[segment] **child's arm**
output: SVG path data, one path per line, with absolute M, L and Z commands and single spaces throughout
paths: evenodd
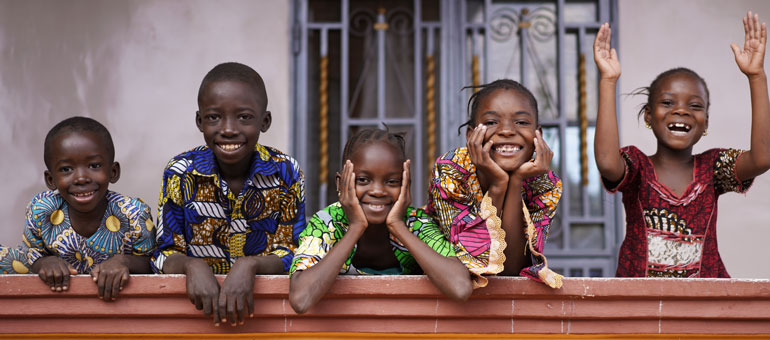
M 594 144 L 596 163 L 602 177 L 611 183 L 619 183 L 623 177 L 625 170 L 625 164 L 619 152 L 619 144 L 618 127 L 616 113 L 616 93 L 617 81 L 621 72 L 619 61 L 615 48 L 610 48 L 611 30 L 607 22 L 601 26 L 594 43 L 594 59 L 601 76 L 599 84 L 599 102 Z
M 507 246 L 504 252 L 506 256 L 506 261 L 502 275 L 519 275 L 522 269 L 529 265 L 530 260 L 529 256 L 525 255 L 526 241 L 524 234 L 525 223 L 522 208 L 522 202 L 521 189 L 525 179 L 547 173 L 550 169 L 550 163 L 553 157 L 553 153 L 547 145 L 539 129 L 534 140 L 536 159 L 532 162 L 525 163 L 516 170 L 510 177 L 506 194 L 502 216 L 502 224 L 506 231 L 506 240 Z M 505 227 L 510 225 L 509 229 Z
M 208 264 L 201 258 L 190 257 L 180 253 L 176 253 L 168 256 L 165 261 L 162 269 L 165 274 L 186 274 L 186 289 L 191 302 L 195 305 L 196 309 L 203 310 L 206 316 L 211 316 L 216 326 L 218 326 L 220 321 L 218 317 L 218 312 L 219 284 Z
M 106 301 L 114 301 L 119 292 L 129 280 L 129 273 L 152 273 L 148 256 L 118 254 L 105 261 L 94 266 L 90 273 L 92 278 L 97 285 L 98 289 L 98 297 Z
M 74 275 L 79 274 L 72 266 L 62 259 L 57 256 L 44 256 L 35 261 L 30 268 L 31 273 L 37 273 L 42 280 L 54 291 L 59 292 L 68 290 L 70 275 Z
M 303 271 L 294 272 L 290 281 L 290 289 L 289 298 L 292 308 L 299 314 L 304 313 L 322 298 L 330 288 L 347 258 L 355 245 L 363 234 L 368 225 L 365 215 L 360 205 L 355 192 L 355 175 L 352 162 L 348 160 L 344 165 L 340 182 L 340 195 L 339 200 L 349 221 L 349 228 L 340 241 L 333 246 L 318 263 Z
M 411 181 L 409 165 L 411 161 L 407 160 L 403 166 L 402 184 L 399 196 L 388 215 L 386 221 L 389 231 L 399 239 L 409 251 L 429 278 L 441 292 L 456 301 L 466 301 L 471 294 L 473 289 L 470 274 L 465 265 L 455 257 L 446 257 L 441 255 L 427 245 L 409 230 L 403 220 L 407 209 L 411 202 L 411 196 L 410 191 Z
M 767 77 L 764 68 L 764 58 L 767 34 L 765 23 L 759 24 L 758 15 L 749 12 L 743 19 L 745 34 L 745 41 L 743 51 L 735 44 L 730 44 L 735 56 L 736 62 L 740 70 L 749 78 L 752 112 L 751 149 L 740 156 L 737 161 L 735 170 L 738 178 L 743 181 L 753 178 L 766 172 L 770 167 L 770 136 L 768 132 L 770 128 L 770 103 L 768 97 Z

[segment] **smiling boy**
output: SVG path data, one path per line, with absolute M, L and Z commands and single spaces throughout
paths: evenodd
M 291 264 L 298 235 L 305 227 L 303 174 L 295 160 L 275 149 L 258 144 L 259 135 L 269 129 L 272 117 L 267 108 L 267 97 L 263 79 L 251 67 L 237 63 L 223 63 L 213 68 L 204 78 L 199 89 L 196 123 L 207 144 L 175 156 L 165 168 L 160 196 L 157 239 L 159 247 L 152 260 L 155 272 L 186 274 L 188 295 L 196 308 L 213 317 L 215 325 L 227 321 L 232 325 L 243 324 L 246 313 L 253 315 L 253 285 L 256 274 L 281 274 L 287 272 Z M 228 274 L 221 289 L 214 274 Z

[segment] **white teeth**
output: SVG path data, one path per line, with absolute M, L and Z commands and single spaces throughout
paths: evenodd
M 682 123 L 669 123 L 668 126 L 669 129 L 676 128 L 683 129 L 686 131 L 690 131 L 691 127 L 692 126 Z
M 520 147 L 519 146 L 511 145 L 500 145 L 495 147 L 495 151 L 498 152 L 504 153 L 508 152 L 512 152 L 514 153 L 519 151 L 520 149 Z
M 373 209 L 380 209 L 384 208 L 384 205 L 370 204 L 368 205 Z
M 218 146 L 222 149 L 226 151 L 233 151 L 241 147 L 244 144 L 218 144 Z
M 78 197 L 87 197 L 93 194 L 95 192 L 91 191 L 93 192 L 79 193 L 74 193 L 73 196 Z

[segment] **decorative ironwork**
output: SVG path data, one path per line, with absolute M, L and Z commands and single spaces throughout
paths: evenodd
M 547 41 L 555 36 L 556 30 L 556 13 L 552 8 L 546 7 L 540 7 L 532 11 L 526 8 L 521 9 L 520 13 L 513 8 L 505 7 L 497 9 L 493 12 L 489 21 L 490 38 L 498 42 L 503 42 L 507 41 L 515 34 L 519 34 L 521 30 L 526 30 L 527 36 L 541 42 Z
M 319 140 L 320 144 L 319 157 L 319 183 L 326 183 L 328 179 L 329 157 L 328 124 L 329 119 L 328 115 L 329 111 L 328 92 L 328 65 L 329 63 L 328 56 L 322 56 L 320 62 L 319 96 Z
M 583 186 L 587 186 L 589 182 L 588 173 L 587 137 L 588 120 L 587 115 L 587 102 L 586 79 L 586 65 L 585 54 L 580 53 L 579 58 L 578 76 L 579 90 L 579 100 L 578 113 L 580 125 L 580 152 L 581 174 L 581 182 Z
M 427 164 L 430 167 L 436 159 L 436 120 L 435 97 L 435 63 L 433 54 L 432 53 L 426 57 L 426 92 L 425 90 L 426 106 L 427 134 Z

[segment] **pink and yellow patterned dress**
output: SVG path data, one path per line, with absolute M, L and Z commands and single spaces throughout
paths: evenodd
M 500 225 L 500 219 L 490 199 L 482 191 L 474 165 L 465 146 L 448 152 L 438 159 L 434 167 L 433 174 L 429 189 L 429 199 L 426 211 L 436 219 L 444 233 L 453 245 L 458 258 L 463 262 L 474 275 L 474 287 L 485 287 L 488 281 L 481 275 L 496 274 L 502 271 L 505 258 L 503 251 L 506 246 L 504 239 L 505 234 Z M 532 265 L 521 270 L 521 274 L 556 288 L 561 287 L 561 276 L 547 269 L 547 262 L 542 253 L 550 224 L 554 216 L 562 191 L 562 182 L 554 172 L 550 171 L 543 175 L 526 179 L 522 186 L 523 211 L 527 224 L 526 234 Z

